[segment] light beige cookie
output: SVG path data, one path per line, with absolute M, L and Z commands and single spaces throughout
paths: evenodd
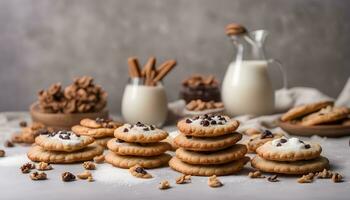
M 198 152 L 186 150 L 182 148 L 177 149 L 176 152 L 176 157 L 180 159 L 182 161 L 186 163 L 193 164 L 209 165 L 214 164 L 221 164 L 228 163 L 234 160 L 238 160 L 244 157 L 247 152 L 247 149 L 245 145 L 240 144 L 237 144 L 225 149 L 213 152 Z
M 212 137 L 219 136 L 227 134 L 232 133 L 237 129 L 239 125 L 239 121 L 229 118 L 228 116 L 212 114 L 207 115 L 199 116 L 192 118 L 186 118 L 182 120 L 180 120 L 177 124 L 177 126 L 180 132 L 186 135 L 189 135 L 197 137 Z
M 322 101 L 320 102 L 309 104 L 298 106 L 291 109 L 281 117 L 281 120 L 284 121 L 289 121 L 306 115 L 317 111 L 328 106 L 332 106 L 333 104 L 333 102 L 329 101 Z
M 257 147 L 256 153 L 261 157 L 268 160 L 283 161 L 289 161 L 306 160 L 313 159 L 319 157 L 322 150 L 321 145 L 314 143 L 308 143 L 301 140 L 297 138 L 281 138 L 275 139 L 266 143 L 258 148 Z
M 217 175 L 217 176 L 233 174 L 238 172 L 242 170 L 245 164 L 250 161 L 249 157 L 245 157 L 239 160 L 233 161 L 229 163 L 218 165 L 196 165 L 188 164 L 182 161 L 176 157 L 173 157 L 169 162 L 169 166 L 173 169 L 187 175 L 202 176 L 208 176 Z
M 107 145 L 110 150 L 119 155 L 124 155 L 145 156 L 155 156 L 160 155 L 169 150 L 172 148 L 170 144 L 166 142 L 148 143 L 127 143 L 123 141 L 116 138 L 113 138 L 115 139 L 110 140 Z
M 136 143 L 151 143 L 158 142 L 164 139 L 169 135 L 166 131 L 159 129 L 152 125 L 147 125 L 139 122 L 135 125 L 125 124 L 115 130 L 114 135 L 117 138 L 127 142 Z
M 104 149 L 101 146 L 92 144 L 83 149 L 81 149 L 75 152 L 66 152 L 48 151 L 43 149 L 42 147 L 35 145 L 31 147 L 27 154 L 28 158 L 33 161 L 37 162 L 56 163 L 58 164 L 73 163 L 91 160 L 96 156 L 100 155 L 102 154 Z
M 251 163 L 252 167 L 253 167 L 261 171 L 272 173 L 276 173 L 287 174 L 295 175 L 313 173 L 322 171 L 324 169 L 328 169 L 329 167 L 329 162 L 327 158 L 321 156 L 317 158 L 310 160 L 304 160 L 292 162 L 271 161 L 264 159 L 259 156 L 257 156 L 252 159 Z
M 114 121 L 101 118 L 92 119 L 86 118 L 87 119 L 83 119 L 80 121 L 80 125 L 85 127 L 94 129 L 101 128 L 106 128 L 115 129 L 123 125 L 122 124 L 122 123 Z
M 80 136 L 71 131 L 56 131 L 52 132 L 45 132 L 45 134 L 38 135 L 35 139 L 35 143 L 43 148 L 43 149 L 53 151 L 59 151 L 72 152 L 84 148 L 88 145 L 94 142 L 94 138 L 87 136 Z
M 116 167 L 122 168 L 126 168 L 127 169 L 138 164 L 145 168 L 155 168 L 160 167 L 166 165 L 171 158 L 172 157 L 168 154 L 162 154 L 158 156 L 141 157 L 139 156 L 122 156 L 118 155 L 113 152 L 108 152 L 110 153 L 106 154 L 105 159 L 106 162 L 111 164 Z
M 322 110 L 319 112 L 306 117 L 306 118 L 302 120 L 301 125 L 308 126 L 316 125 L 333 122 L 347 118 L 350 113 L 350 109 L 346 107 L 334 107 L 327 110 Z
M 95 139 L 95 143 L 104 147 L 105 148 L 107 148 L 107 144 L 109 140 L 113 139 L 115 137 L 104 137 L 102 138 L 97 138 Z
M 181 147 L 187 150 L 200 151 L 215 151 L 227 148 L 235 144 L 240 140 L 241 140 L 242 136 L 240 133 L 235 132 L 233 133 L 215 137 L 204 137 L 206 138 L 200 137 L 187 136 L 185 135 L 180 133 L 179 135 L 175 137 L 174 142 L 177 146 Z
M 114 132 L 115 128 L 100 128 L 94 129 L 96 128 L 90 128 L 79 125 L 76 125 L 71 128 L 71 130 L 74 132 L 80 135 L 84 135 L 89 136 L 95 138 L 112 137 Z
M 247 144 L 248 152 L 253 153 L 255 153 L 256 149 L 264 144 L 269 141 L 271 141 L 277 138 L 280 138 L 284 135 L 281 133 L 272 133 L 271 131 L 267 130 L 266 130 L 262 132 L 262 133 L 251 136 Z

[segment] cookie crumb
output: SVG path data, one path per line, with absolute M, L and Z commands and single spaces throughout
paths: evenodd
M 279 181 L 278 176 L 279 175 L 274 175 L 267 178 L 269 179 L 266 179 L 270 182 L 278 182 Z
M 77 176 L 79 179 L 83 179 L 83 180 L 87 179 L 92 176 L 91 172 L 90 172 L 86 170 L 85 171 L 77 175 Z
M 32 173 L 30 176 L 31 179 L 35 181 L 38 180 L 46 180 L 47 178 L 47 174 L 43 172 L 39 172 L 35 171 L 37 172 Z
M 222 182 L 218 179 L 216 175 L 214 175 L 208 178 L 208 184 L 209 186 L 214 188 L 223 186 Z
M 92 176 L 89 176 L 87 179 L 88 182 L 94 182 L 95 181 Z
M 248 177 L 251 178 L 265 178 L 265 175 L 264 177 L 260 171 L 255 171 L 253 172 L 249 172 Z
M 191 175 L 186 175 L 184 174 L 182 175 L 176 179 L 176 184 L 183 184 L 191 182 Z
M 0 157 L 4 157 L 5 155 L 5 151 L 1 149 L 0 152 Z
M 76 179 L 75 175 L 69 172 L 63 172 L 61 178 L 62 176 L 62 181 L 67 182 L 75 181 Z
M 44 162 L 40 162 L 37 167 L 37 169 L 41 171 L 51 170 L 54 168 L 48 163 Z
M 312 173 L 308 173 L 310 174 L 304 175 L 297 180 L 299 184 L 300 183 L 312 183 L 315 175 Z
M 82 165 L 85 169 L 90 170 L 95 170 L 96 168 L 95 164 L 94 163 L 90 161 L 87 161 L 82 164 Z
M 99 155 L 101 156 L 95 156 L 93 159 L 95 163 L 100 164 L 104 162 L 105 158 L 105 156 L 103 155 Z
M 170 183 L 166 180 L 162 180 L 164 181 L 161 181 L 159 185 L 159 189 L 164 190 L 171 188 L 170 187 Z
M 7 140 L 6 140 L 4 144 L 4 146 L 9 148 L 14 147 L 14 145 L 11 141 Z
M 24 174 L 28 173 L 33 169 L 35 169 L 35 165 L 32 163 L 27 163 L 23 164 L 20 168 L 22 173 Z
M 324 179 L 328 179 L 332 178 L 333 174 L 330 170 L 325 169 L 321 172 L 317 173 L 317 178 Z
M 342 179 L 344 178 L 338 173 L 334 173 L 331 178 L 334 183 L 344 182 L 343 181 Z
M 137 164 L 138 165 L 135 165 L 129 168 L 129 172 L 134 176 L 138 178 L 152 178 L 153 176 L 146 171 L 141 165 Z

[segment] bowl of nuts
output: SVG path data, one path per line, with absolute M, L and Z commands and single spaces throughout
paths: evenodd
M 30 113 L 33 121 L 41 123 L 48 127 L 63 129 L 69 129 L 74 125 L 79 124 L 80 120 L 87 118 L 108 118 L 108 110 L 106 109 L 107 101 L 107 93 L 103 90 L 101 86 L 94 84 L 93 79 L 87 76 L 83 76 L 75 79 L 73 83 L 63 89 L 60 83 L 56 83 L 52 85 L 46 90 L 39 91 L 38 96 L 38 100 L 30 106 Z

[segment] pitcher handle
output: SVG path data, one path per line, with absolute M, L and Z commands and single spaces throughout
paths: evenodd
M 277 66 L 282 76 L 283 89 L 287 89 L 288 85 L 287 87 L 287 75 L 282 63 L 279 60 L 275 59 L 270 59 L 269 58 L 268 63 L 273 63 L 277 64 Z

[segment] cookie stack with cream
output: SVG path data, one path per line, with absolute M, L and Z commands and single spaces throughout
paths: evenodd
M 234 131 L 239 127 L 239 122 L 226 116 L 212 114 L 214 115 L 206 115 L 189 118 L 184 119 L 178 122 L 177 126 L 180 133 L 174 140 L 175 144 L 180 147 L 176 151 L 176 156 L 171 159 L 169 163 L 170 167 L 177 171 L 181 172 L 188 175 L 206 176 L 219 175 L 224 175 L 233 174 L 241 170 L 250 159 L 244 155 L 248 152 L 246 146 L 237 143 L 242 137 L 242 135 Z
M 73 131 L 78 134 L 81 135 L 89 136 L 94 138 L 96 143 L 105 147 L 107 146 L 107 142 L 111 139 L 113 138 L 114 130 L 122 125 L 123 124 L 115 121 L 114 121 L 101 118 L 91 119 L 86 118 L 80 121 L 80 125 L 76 125 L 72 127 L 72 131 Z
M 33 161 L 37 162 L 56 163 L 70 163 L 81 162 L 91 160 L 96 156 L 101 155 L 104 149 L 99 145 L 95 144 L 93 138 L 88 136 L 80 136 L 75 133 L 71 131 L 56 131 L 52 132 L 46 131 L 48 132 L 41 132 L 41 134 L 35 138 L 35 144 L 31 148 L 27 154 L 28 158 Z
M 136 165 L 140 165 L 144 168 L 156 168 L 167 164 L 171 157 L 170 155 L 165 153 L 167 151 L 171 149 L 171 145 L 166 142 L 160 142 L 168 136 L 167 132 L 157 128 L 153 125 L 149 125 L 139 122 L 134 125 L 129 124 L 125 124 L 114 131 L 115 138 L 107 142 L 107 146 L 110 151 L 105 157 L 105 161 L 111 164 L 116 167 L 123 168 L 130 168 Z
M 318 172 L 329 168 L 329 163 L 328 159 L 320 155 L 322 150 L 321 146 L 318 144 L 309 142 L 305 142 L 297 138 L 288 138 L 282 137 L 268 142 L 256 149 L 256 153 L 259 155 L 255 157 L 251 160 L 252 167 L 265 172 L 287 174 L 297 175 L 300 174 L 305 174 Z

